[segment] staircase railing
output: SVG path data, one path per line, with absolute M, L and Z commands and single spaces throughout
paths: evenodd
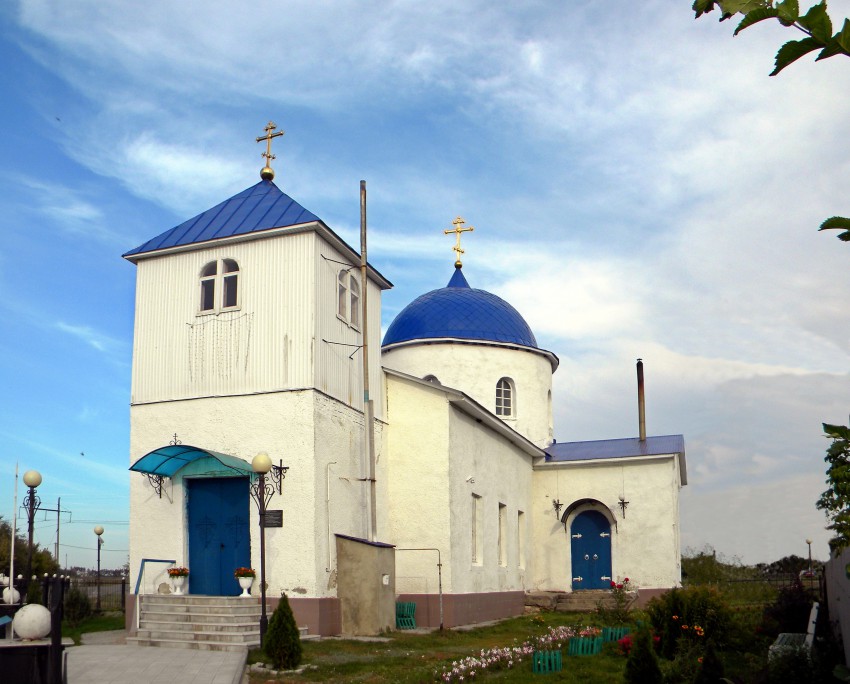
M 134 613 L 133 622 L 137 631 L 139 630 L 140 616 L 139 595 L 139 591 L 145 571 L 146 564 L 151 563 L 165 563 L 173 565 L 176 565 L 176 560 L 170 559 L 164 559 L 144 558 L 141 559 L 139 571 L 137 575 L 137 579 L 134 590 Z

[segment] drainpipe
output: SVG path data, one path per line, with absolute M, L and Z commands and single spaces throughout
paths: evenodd
M 329 473 L 331 465 L 337 464 L 337 462 L 329 462 L 326 467 L 326 504 L 327 526 L 327 530 L 328 550 L 327 554 L 328 558 L 327 563 L 326 572 L 331 573 L 331 531 L 330 508 L 330 482 Z

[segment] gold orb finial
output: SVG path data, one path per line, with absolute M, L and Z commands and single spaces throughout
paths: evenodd
M 270 165 L 271 160 L 276 159 L 275 155 L 271 153 L 271 143 L 273 138 L 283 136 L 284 132 L 283 130 L 273 133 L 273 131 L 277 128 L 275 122 L 269 121 L 265 128 L 266 136 L 261 136 L 256 138 L 256 142 L 266 141 L 267 145 L 266 151 L 261 154 L 266 160 L 266 164 L 261 171 L 260 176 L 262 180 L 271 181 L 274 177 L 274 172 Z

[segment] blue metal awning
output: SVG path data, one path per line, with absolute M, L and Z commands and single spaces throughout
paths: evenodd
M 234 470 L 240 475 L 253 476 L 253 471 L 250 464 L 242 459 L 237 457 L 188 445 L 179 444 L 163 446 L 150 452 L 136 461 L 129 470 L 155 476 L 171 478 L 179 470 L 193 462 L 206 458 L 212 458 L 227 468 Z

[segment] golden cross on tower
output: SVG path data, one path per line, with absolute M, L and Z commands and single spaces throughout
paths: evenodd
M 452 229 L 445 229 L 443 233 L 447 235 L 452 233 L 456 234 L 456 245 L 452 248 L 457 254 L 457 259 L 455 263 L 456 268 L 460 268 L 462 264 L 460 257 L 461 254 L 465 253 L 465 250 L 461 248 L 461 234 L 464 232 L 471 232 L 475 230 L 473 226 L 463 227 L 466 222 L 462 217 L 459 216 L 451 222 L 455 227 Z
M 271 160 L 276 159 L 275 155 L 271 153 L 271 143 L 273 138 L 283 136 L 285 132 L 282 130 L 272 134 L 272 132 L 277 128 L 275 123 L 270 121 L 265 127 L 266 135 L 262 136 L 256 138 L 256 142 L 266 141 L 267 145 L 267 149 L 261 156 L 266 159 L 266 163 L 260 174 L 262 179 L 270 181 L 274 178 L 274 172 L 270 165 Z

